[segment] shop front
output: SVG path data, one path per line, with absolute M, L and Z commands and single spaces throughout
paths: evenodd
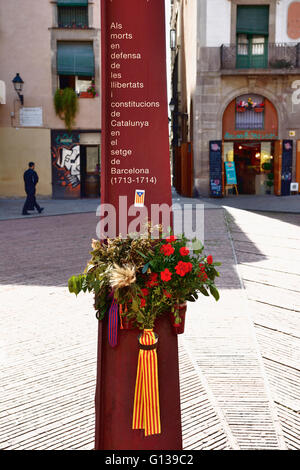
M 290 185 L 292 178 L 293 140 L 280 140 L 278 134 L 278 117 L 274 105 L 266 98 L 260 95 L 248 94 L 238 97 L 230 102 L 223 115 L 223 140 L 210 141 L 210 190 L 211 196 L 220 197 L 232 194 L 263 195 L 273 194 L 280 195 L 290 195 Z M 230 167 L 231 175 L 226 171 Z
M 53 198 L 96 198 L 100 197 L 100 132 L 75 130 L 77 131 L 51 130 L 51 155 L 52 177 L 52 194 Z

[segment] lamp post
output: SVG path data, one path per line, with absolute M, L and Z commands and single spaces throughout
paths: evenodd
M 22 106 L 24 103 L 24 98 L 22 94 L 21 94 L 23 87 L 24 82 L 20 76 L 18 72 L 12 81 L 15 90 L 18 95 L 20 101 Z
M 170 48 L 172 51 L 176 51 L 176 29 L 170 29 Z
M 171 113 L 173 113 L 175 109 L 175 101 L 173 97 L 172 97 L 169 104 L 169 108 Z

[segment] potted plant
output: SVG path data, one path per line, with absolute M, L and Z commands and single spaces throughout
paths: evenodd
M 261 104 L 257 104 L 254 108 L 254 111 L 257 113 L 263 112 L 264 110 L 264 103 L 259 103 Z
M 57 89 L 54 96 L 54 106 L 56 114 L 60 117 L 60 119 L 64 120 L 66 128 L 70 131 L 75 121 L 75 119 L 78 109 L 78 99 L 75 91 L 71 88 L 67 88 L 63 89 Z
M 267 176 L 266 185 L 267 187 L 266 194 L 271 194 L 272 190 L 272 188 L 274 185 L 274 175 L 273 173 L 269 173 Z
M 98 96 L 97 92 L 96 92 L 94 80 L 93 79 L 91 84 L 85 92 L 81 92 L 80 94 L 80 98 L 95 98 L 93 97 Z
M 246 103 L 244 101 L 240 101 L 239 103 L 238 101 L 236 108 L 237 112 L 245 112 L 246 110 Z

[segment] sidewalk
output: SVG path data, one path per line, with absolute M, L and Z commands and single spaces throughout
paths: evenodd
M 1 385 L 0 449 L 92 449 L 94 437 L 94 402 L 97 341 L 97 324 L 92 305 L 92 295 L 82 293 L 77 297 L 68 293 L 66 286 L 69 275 L 81 272 L 89 256 L 91 238 L 95 238 L 96 213 L 73 213 L 66 216 L 49 217 L 45 215 L 17 220 L 3 220 L 0 224 L 0 245 L 3 251 L 0 272 L 1 311 L 0 324 L 5 347 L 0 370 Z M 285 449 L 286 445 L 277 411 L 254 328 L 250 306 L 239 272 L 235 250 L 228 227 L 227 215 L 221 207 L 205 209 L 205 250 L 222 263 L 218 285 L 221 297 L 219 302 L 204 297 L 188 307 L 185 334 L 179 337 L 179 345 L 182 421 L 184 449 Z M 62 201 L 61 210 L 72 207 L 74 211 L 84 208 L 89 211 L 98 201 L 84 201 L 80 207 L 75 201 Z M 58 201 L 49 200 L 48 211 Z M 282 387 L 287 386 L 281 375 Z M 276 349 L 274 341 L 269 347 Z
M 173 204 L 203 204 L 205 209 L 217 209 L 229 207 L 246 210 L 269 212 L 277 212 L 300 213 L 300 195 L 279 197 L 271 195 L 266 196 L 242 195 L 223 198 L 188 198 L 180 196 L 173 189 L 172 193 L 173 199 Z M 37 197 L 39 205 L 45 209 L 41 216 L 36 212 L 32 212 L 30 216 L 25 216 L 21 215 L 22 209 L 25 198 L 0 198 L 0 220 L 17 219 L 22 219 L 32 217 L 41 217 L 57 215 L 80 213 L 95 212 L 100 203 L 99 199 L 61 199 L 41 198 Z

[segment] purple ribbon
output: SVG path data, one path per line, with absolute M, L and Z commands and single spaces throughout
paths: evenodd
M 115 298 L 113 298 L 108 314 L 108 340 L 111 347 L 115 347 L 117 345 L 118 335 L 118 304 Z

